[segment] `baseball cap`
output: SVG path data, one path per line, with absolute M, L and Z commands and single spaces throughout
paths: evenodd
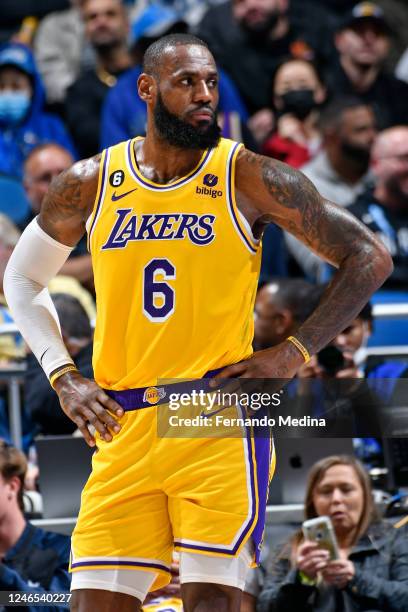
M 32 76 L 35 71 L 33 57 L 29 49 L 23 45 L 18 43 L 8 43 L 0 48 L 0 68 L 4 66 L 14 66 L 23 72 L 27 73 L 28 75 Z
M 186 31 L 187 25 L 185 21 L 179 13 L 172 8 L 158 4 L 151 4 L 143 11 L 131 25 L 131 45 L 137 42 L 142 38 L 157 38 L 167 33 L 172 28 L 176 26 L 180 26 L 180 31 Z
M 387 33 L 391 33 L 391 28 L 385 16 L 383 9 L 378 5 L 372 2 L 361 2 L 356 5 L 353 8 L 339 25 L 339 30 L 343 30 L 360 22 L 367 20 L 374 21 L 384 29 Z

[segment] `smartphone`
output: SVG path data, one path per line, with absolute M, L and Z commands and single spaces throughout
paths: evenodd
M 302 529 L 305 539 L 317 543 L 319 547 L 328 550 L 330 555 L 330 561 L 340 559 L 338 546 L 333 526 L 331 520 L 328 516 L 321 516 L 303 522 Z
M 327 374 L 333 376 L 340 370 L 344 369 L 345 365 L 345 360 L 342 351 L 333 345 L 329 345 L 321 350 L 317 355 L 317 359 L 320 366 L 325 370 Z

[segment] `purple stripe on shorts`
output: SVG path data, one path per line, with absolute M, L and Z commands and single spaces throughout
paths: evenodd
M 175 545 L 187 549 L 231 555 L 235 555 L 239 548 L 242 542 L 253 525 L 256 511 L 257 499 L 256 501 L 255 485 L 254 481 L 255 473 L 252 455 L 251 438 L 251 432 L 249 428 L 246 428 L 246 439 L 250 471 L 250 484 L 252 503 L 252 508 L 251 515 L 233 548 L 229 548 L 211 547 L 211 545 L 206 546 L 204 545 L 183 543 L 182 541 L 177 540 L 173 541 Z M 244 418 L 245 417 L 245 413 L 244 409 L 240 408 L 241 412 L 240 416 Z
M 254 427 L 254 437 L 255 451 L 257 470 L 258 495 L 259 505 L 257 523 L 252 533 L 252 537 L 254 544 L 256 562 L 259 563 L 259 558 L 262 546 L 265 525 L 267 500 L 268 494 L 269 476 L 271 457 L 271 449 L 272 449 L 270 436 L 265 436 L 265 427 Z
M 153 385 L 150 387 L 144 387 L 117 391 L 105 389 L 105 392 L 113 399 L 122 406 L 125 411 L 136 410 L 168 403 L 168 396 L 172 393 L 190 393 L 194 390 L 201 391 L 199 390 L 210 391 L 209 387 L 208 380 L 216 375 L 223 368 L 219 368 L 207 372 L 202 379 L 191 381 L 168 384 L 169 385 Z M 159 400 L 150 403 L 146 398 L 147 389 L 157 389 Z M 203 379 L 207 380 L 203 384 Z
M 258 564 L 262 545 L 265 524 L 266 512 L 266 506 L 268 491 L 269 474 L 271 455 L 271 442 L 270 437 L 265 435 L 265 427 L 255 427 L 252 432 L 248 427 L 246 439 L 249 457 L 251 480 L 251 492 L 253 503 L 251 518 L 233 548 L 217 548 L 209 546 L 190 544 L 177 540 L 174 542 L 176 546 L 191 550 L 235 555 L 244 538 L 253 524 L 256 508 L 256 504 L 254 482 L 254 474 L 257 479 L 258 491 L 258 518 L 254 529 L 251 535 L 254 545 L 255 560 Z M 256 475 L 252 457 L 251 439 L 251 435 L 254 436 L 254 440 L 256 463 Z M 241 408 L 241 416 L 245 418 L 245 412 Z
M 111 561 L 113 562 L 94 560 L 96 561 L 89 561 L 79 562 L 71 564 L 71 569 L 82 567 L 97 566 L 105 567 L 120 566 L 145 567 L 165 571 L 170 573 L 169 567 L 162 565 L 158 563 L 154 563 L 131 561 Z

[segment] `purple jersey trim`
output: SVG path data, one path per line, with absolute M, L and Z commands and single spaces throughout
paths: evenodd
M 160 185 L 152 184 L 144 180 L 142 176 L 138 173 L 135 167 L 132 157 L 132 146 L 133 140 L 128 141 L 127 154 L 129 166 L 133 174 L 135 179 L 141 184 L 146 187 L 150 189 L 159 191 L 164 190 L 170 190 L 181 186 L 190 181 L 199 173 L 206 163 L 212 151 L 211 147 L 207 150 L 204 157 L 197 168 L 189 175 L 183 178 L 168 185 Z
M 236 228 L 245 242 L 248 247 L 253 254 L 257 254 L 257 250 L 258 249 L 254 248 L 241 228 L 236 215 L 232 200 L 232 166 L 235 153 L 237 149 L 240 145 L 238 142 L 234 147 L 228 163 L 227 174 L 227 182 L 228 186 L 227 195 L 227 200 Z
M 98 201 L 95 212 L 91 227 L 89 233 L 89 247 L 92 233 L 97 219 L 100 207 L 102 203 L 104 191 L 106 172 L 107 163 L 108 157 L 108 149 L 105 152 L 103 165 L 101 183 Z

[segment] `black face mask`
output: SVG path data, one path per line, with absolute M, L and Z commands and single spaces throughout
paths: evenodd
M 343 141 L 341 144 L 341 148 L 344 156 L 362 165 L 368 167 L 370 159 L 370 150 L 365 148 L 350 144 L 350 143 Z
M 283 114 L 289 113 L 294 115 L 301 120 L 305 119 L 317 105 L 314 98 L 314 91 L 311 89 L 303 89 L 299 90 L 293 90 L 286 93 L 281 96 L 283 104 L 283 108 L 281 112 Z

